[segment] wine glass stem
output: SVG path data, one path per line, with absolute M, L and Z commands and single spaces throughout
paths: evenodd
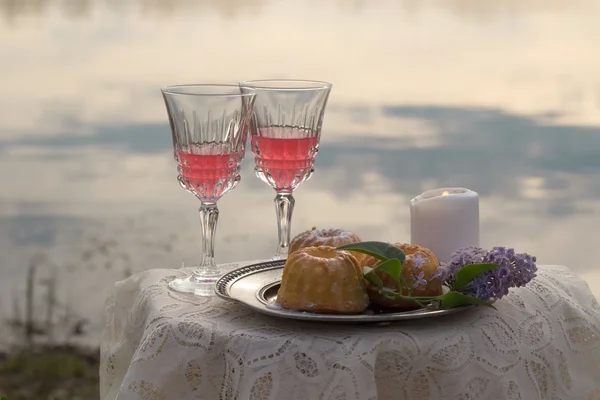
M 276 208 L 278 231 L 278 238 L 279 242 L 277 250 L 273 259 L 276 260 L 282 259 L 287 257 L 288 249 L 290 241 L 291 231 L 291 223 L 295 200 L 292 195 L 292 193 L 277 193 L 274 202 Z
M 199 209 L 199 214 L 202 232 L 202 246 L 203 258 L 199 269 L 194 273 L 197 275 L 210 275 L 218 273 L 214 258 L 214 242 L 215 236 L 219 213 L 216 203 L 202 203 L 202 205 Z

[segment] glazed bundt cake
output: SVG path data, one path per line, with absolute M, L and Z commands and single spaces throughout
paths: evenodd
M 318 313 L 343 314 L 361 313 L 366 309 L 369 303 L 365 281 L 360 267 L 355 257 L 347 251 L 339 251 L 330 246 L 320 246 L 318 247 L 305 247 L 290 254 L 283 269 L 281 285 L 277 297 L 277 303 L 285 309 Z
M 423 272 L 422 279 L 424 283 L 413 287 L 412 296 L 437 296 L 442 294 L 442 282 L 438 279 L 433 277 L 439 267 L 439 261 L 432 251 L 422 246 L 416 245 L 397 243 L 393 244 L 406 254 L 406 259 L 403 265 L 402 275 L 408 286 L 412 287 L 416 278 Z M 377 288 L 367 283 L 368 294 L 371 302 L 377 305 L 405 310 L 411 310 L 421 307 L 415 302 L 401 299 L 390 299 L 385 297 L 379 293 Z M 383 282 L 384 287 L 386 287 L 398 290 L 398 286 L 394 279 L 388 274 L 381 272 L 375 272 Z M 366 256 L 361 263 L 361 267 L 375 267 L 381 263 L 381 261 L 371 256 Z M 406 288 L 402 293 L 408 295 Z

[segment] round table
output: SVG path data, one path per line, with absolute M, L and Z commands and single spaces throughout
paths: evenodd
M 179 294 L 168 289 L 167 281 L 190 272 L 183 270 L 151 270 L 133 276 L 116 284 L 106 303 L 105 327 L 102 335 L 100 381 L 101 399 L 142 399 L 313 400 L 319 399 L 352 400 L 518 399 L 529 400 L 600 400 L 600 306 L 585 283 L 563 266 L 540 266 L 538 276 L 525 288 L 513 289 L 509 296 L 496 303 L 497 310 L 479 307 L 444 317 L 397 323 L 383 327 L 368 325 L 336 325 L 278 319 L 248 310 L 242 305 L 215 297 L 205 298 Z

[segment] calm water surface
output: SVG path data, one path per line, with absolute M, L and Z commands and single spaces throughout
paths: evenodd
M 314 177 L 297 190 L 293 233 L 313 226 L 353 229 L 364 239 L 409 241 L 409 200 L 425 190 L 445 186 L 464 186 L 481 193 L 482 246 L 505 245 L 537 255 L 541 264 L 566 264 L 587 280 L 595 294 L 600 296 L 600 261 L 596 260 L 600 219 L 600 4 L 597 0 L 409 1 L 292 0 L 116 1 L 0 0 L 0 73 L 4 95 L 0 99 L 0 247 L 1 257 L 0 306 L 6 317 L 22 311 L 27 267 L 35 254 L 41 254 L 38 278 L 58 277 L 60 302 L 92 320 L 92 340 L 96 340 L 103 302 L 114 281 L 129 273 L 152 268 L 173 268 L 199 257 L 198 202 L 177 185 L 166 115 L 158 88 L 169 83 L 224 82 L 271 77 L 327 80 L 334 83 Z M 241 185 L 222 199 L 217 244 L 219 262 L 269 257 L 274 250 L 276 231 L 272 190 L 255 177 L 247 162 Z M 41 307 L 45 302 L 45 290 L 41 285 L 36 296 Z

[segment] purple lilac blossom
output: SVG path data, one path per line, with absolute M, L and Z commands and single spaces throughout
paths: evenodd
M 466 247 L 458 250 L 453 253 L 449 262 L 444 264 L 438 270 L 442 279 L 450 286 L 454 283 L 457 271 L 466 265 L 478 263 L 490 263 L 499 264 L 498 268 L 487 272 L 472 281 L 465 289 L 465 293 L 491 303 L 507 295 L 510 288 L 524 286 L 536 276 L 537 267 L 535 257 L 525 253 L 518 254 L 511 248 L 495 247 L 488 251 L 478 247 Z
M 425 264 L 428 260 L 428 258 L 423 256 L 420 252 L 416 252 L 412 258 L 412 261 L 415 269 L 421 269 L 424 263 Z
M 412 257 L 413 268 L 412 268 L 411 272 L 413 280 L 413 288 L 415 289 L 421 286 L 427 285 L 428 281 L 424 277 L 425 273 L 422 269 L 423 265 L 428 261 L 428 258 L 424 257 L 420 252 L 416 252 Z M 415 270 L 421 271 L 417 275 L 415 272 Z
M 418 275 L 415 275 L 413 271 L 413 288 L 416 288 L 422 285 L 427 285 L 428 282 L 427 281 L 424 277 L 424 271 L 420 271 Z

